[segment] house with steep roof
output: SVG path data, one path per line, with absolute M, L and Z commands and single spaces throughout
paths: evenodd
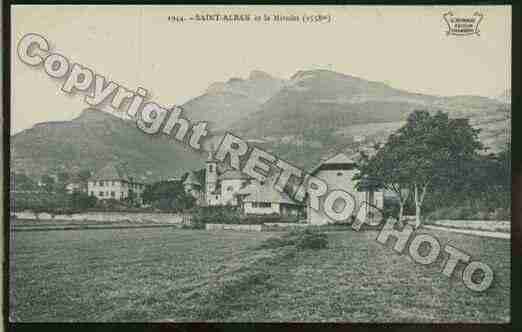
M 92 176 L 88 179 L 87 186 L 88 194 L 96 197 L 100 200 L 105 200 L 112 199 L 122 201 L 132 197 L 137 203 L 142 204 L 142 196 L 146 186 L 145 183 L 139 182 L 126 171 L 124 167 L 115 163 L 111 162 L 99 170 Z
M 356 212 L 357 218 L 371 222 L 376 215 L 374 208 L 383 209 L 384 195 L 383 190 L 379 190 L 368 181 L 357 181 L 353 179 L 354 175 L 358 172 L 356 167 L 358 158 L 357 154 L 349 158 L 345 153 L 339 153 L 322 162 L 310 171 L 310 175 L 314 176 L 324 181 L 328 187 L 328 192 L 335 190 L 342 190 L 346 192 L 353 198 L 354 208 L 354 217 Z M 309 200 L 307 200 L 307 221 L 311 224 L 324 224 L 333 222 L 322 209 L 316 210 L 312 209 Z M 333 206 L 334 210 L 341 210 L 344 206 L 345 202 L 339 202 Z M 327 194 L 319 198 L 319 206 L 323 207 Z M 338 205 L 343 203 L 343 206 Z
M 272 182 L 259 183 L 255 181 L 244 188 L 239 190 L 236 195 L 238 202 L 244 214 L 276 214 L 284 216 L 297 216 L 302 205 L 289 197 L 286 193 L 277 191 Z

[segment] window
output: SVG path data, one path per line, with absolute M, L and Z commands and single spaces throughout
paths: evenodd
M 100 197 L 103 197 L 104 196 L 104 192 L 102 191 L 100 191 L 99 194 Z
M 271 203 L 263 202 L 253 202 L 252 205 L 254 208 L 269 208 L 271 207 Z
M 113 191 L 111 191 L 111 197 L 115 197 L 115 192 Z
M 103 181 L 99 181 L 99 186 L 104 186 L 104 185 Z
M 209 172 L 213 172 L 213 165 L 211 165 L 213 164 L 209 165 Z
M 341 172 L 337 172 L 337 176 L 341 176 L 344 174 Z
M 228 191 L 232 191 L 234 189 L 233 186 L 228 186 L 226 190 Z

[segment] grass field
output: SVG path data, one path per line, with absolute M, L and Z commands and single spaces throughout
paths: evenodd
M 495 273 L 493 285 L 484 293 L 475 293 L 467 289 L 456 275 L 450 280 L 440 273 L 441 261 L 429 266 L 416 265 L 407 255 L 398 255 L 391 248 L 391 242 L 384 246 L 375 241 L 376 231 L 356 232 L 346 231 L 328 232 L 329 248 L 321 250 L 297 250 L 293 247 L 259 250 L 254 248 L 265 239 L 280 233 L 212 232 L 169 228 L 145 228 L 139 229 L 70 230 L 66 231 L 11 232 L 10 275 L 10 316 L 13 321 L 185 321 L 189 320 L 224 321 L 336 321 L 369 322 L 399 321 L 403 322 L 450 321 L 507 322 L 510 316 L 510 241 L 482 238 L 445 232 L 428 231 L 438 237 L 442 245 L 448 242 L 471 254 L 473 258 L 489 264 Z

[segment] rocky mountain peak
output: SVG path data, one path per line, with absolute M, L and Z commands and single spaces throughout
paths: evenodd
M 275 79 L 271 75 L 265 72 L 258 70 L 252 70 L 249 75 L 248 79 L 251 80 L 266 80 Z

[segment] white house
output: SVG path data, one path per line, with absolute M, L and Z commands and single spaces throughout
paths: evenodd
M 79 181 L 75 181 L 77 182 L 69 182 L 65 187 L 67 193 L 71 194 L 77 192 L 85 192 L 86 189 L 85 185 L 86 184 Z
M 273 184 L 268 182 L 260 183 L 256 181 L 250 184 L 237 192 L 237 198 L 242 210 L 244 214 L 276 214 L 286 216 L 296 216 L 298 213 L 300 208 L 300 204 L 291 199 L 286 193 L 277 191 Z
M 355 204 L 354 214 L 361 220 L 366 220 L 373 217 L 375 213 L 375 207 L 383 209 L 383 191 L 377 191 L 368 186 L 363 183 L 357 183 L 353 178 L 357 171 L 355 158 L 350 158 L 343 153 L 339 153 L 323 162 L 311 170 L 310 175 L 314 176 L 324 181 L 328 187 L 328 192 L 335 190 L 342 190 L 350 194 L 354 200 Z M 308 223 L 315 224 L 324 224 L 333 222 L 323 211 L 324 202 L 327 194 L 319 198 L 321 208 L 317 210 L 312 209 L 309 200 L 307 200 L 307 213 Z M 342 206 L 336 207 L 340 209 L 344 206 L 344 202 Z
M 87 188 L 89 195 L 97 197 L 97 199 L 102 200 L 113 199 L 121 201 L 133 196 L 137 203 L 142 203 L 142 195 L 145 188 L 145 184 L 136 181 L 131 177 L 120 167 L 113 163 L 109 163 L 93 175 L 87 182 Z

